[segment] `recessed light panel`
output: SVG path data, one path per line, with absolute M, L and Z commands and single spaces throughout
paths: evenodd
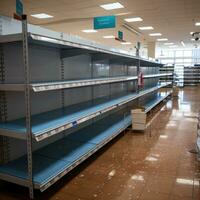
M 168 39 L 166 38 L 159 38 L 161 39 L 157 39 L 157 41 L 168 41 Z
M 82 30 L 82 32 L 87 33 L 96 33 L 98 31 L 91 29 L 85 29 L 87 30 Z
M 159 36 L 162 36 L 162 34 L 160 33 L 150 33 L 152 34 L 148 34 L 153 37 Z
M 114 39 L 116 37 L 112 35 L 106 35 L 108 36 L 103 36 L 104 39 Z
M 182 40 L 181 43 L 184 48 L 185 46 L 185 44 Z
M 123 12 L 125 13 L 120 13 L 114 15 L 116 16 L 122 16 L 130 14 L 130 12 Z
M 143 19 L 139 17 L 135 17 L 133 18 L 129 18 L 123 19 L 127 22 L 138 22 L 143 21 Z
M 164 43 L 164 45 L 174 45 L 174 43 Z
M 54 17 L 45 13 L 40 13 L 38 14 L 32 14 L 31 16 L 35 18 L 41 19 L 45 19 L 52 18 Z
M 173 45 L 168 47 L 172 48 L 177 48 L 179 46 L 177 45 Z
M 155 29 L 151 26 L 147 26 L 143 27 L 139 27 L 140 30 L 151 30 Z
M 100 7 L 104 8 L 106 10 L 112 10 L 117 9 L 124 8 L 124 6 L 118 2 L 114 2 L 116 3 L 112 3 L 100 5 Z
M 200 22 L 196 22 L 195 25 L 196 26 L 200 26 Z

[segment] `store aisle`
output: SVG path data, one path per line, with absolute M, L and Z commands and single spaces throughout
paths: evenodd
M 38 199 L 65 200 L 133 200 L 137 199 L 142 200 L 195 200 L 200 199 L 199 181 L 200 177 L 199 165 L 196 159 L 196 155 L 188 152 L 194 148 L 196 136 L 196 131 L 197 121 L 194 116 L 200 108 L 200 87 L 188 87 L 179 93 L 180 98 L 169 102 L 163 107 L 158 116 L 150 128 L 145 133 L 133 133 L 130 131 L 121 135 L 111 143 L 74 171 L 71 175 L 66 177 L 57 183 L 52 187 L 43 193 L 37 193 Z M 0 183 L 0 200 L 19 199 L 27 199 L 26 192 L 24 188 L 7 183 Z

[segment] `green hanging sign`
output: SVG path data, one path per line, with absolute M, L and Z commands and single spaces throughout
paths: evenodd
M 16 0 L 16 14 L 19 16 L 23 15 L 23 5 L 22 0 Z
M 114 16 L 102 16 L 98 17 L 94 17 L 93 23 L 95 31 L 97 29 L 115 28 L 116 26 L 116 17 Z
M 123 32 L 122 31 L 118 31 L 118 39 L 123 40 Z

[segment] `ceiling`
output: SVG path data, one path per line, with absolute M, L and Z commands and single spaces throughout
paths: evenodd
M 200 0 L 116 0 L 124 6 L 124 8 L 110 11 L 106 11 L 98 5 L 115 2 L 117 1 L 111 0 L 55 0 L 24 0 L 25 13 L 28 15 L 29 22 L 35 24 L 43 26 L 54 30 L 78 35 L 82 37 L 94 40 L 98 42 L 117 47 L 128 49 L 133 48 L 137 41 L 141 41 L 145 46 L 150 42 L 156 41 L 156 37 L 150 37 L 148 33 L 158 32 L 162 33 L 162 37 L 170 39 L 168 42 L 173 42 L 181 47 L 181 41 L 184 41 L 187 47 L 191 46 L 193 42 L 191 40 L 190 32 L 200 31 L 200 27 L 195 27 L 195 22 L 200 21 Z M 83 29 L 93 29 L 93 17 L 98 16 L 119 14 L 120 13 L 130 13 L 122 16 L 117 16 L 117 27 L 114 29 L 107 29 L 101 30 L 96 33 L 88 34 L 82 32 Z M 154 26 L 154 31 L 139 31 L 142 33 L 139 36 L 134 33 L 129 31 L 121 26 L 125 23 L 124 18 L 133 17 L 138 17 L 138 16 L 143 18 L 143 22 L 127 23 L 137 31 L 139 26 Z M 8 16 L 13 16 L 13 12 L 15 11 L 15 0 L 0 0 L 0 14 Z M 119 42 L 113 39 L 103 39 L 102 36 L 107 35 L 117 35 L 118 30 L 122 30 L 124 33 L 124 39 L 127 41 L 132 42 L 132 45 L 123 45 Z M 55 16 L 51 19 L 45 19 L 39 20 L 32 17 L 29 15 L 37 13 L 45 13 Z M 159 42 L 157 46 L 162 46 L 163 42 Z

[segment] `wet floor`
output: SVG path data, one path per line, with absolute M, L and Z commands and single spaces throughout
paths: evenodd
M 195 117 L 200 108 L 200 87 L 189 87 L 179 92 L 179 99 L 175 98 L 166 104 L 161 106 L 161 109 L 152 124 L 145 133 L 140 133 L 128 131 L 123 133 L 113 141 L 100 151 L 74 170 L 71 174 L 66 176 L 60 181 L 43 193 L 36 192 L 37 199 L 66 200 L 163 200 L 200 200 L 200 191 L 199 187 L 200 173 L 200 167 L 196 155 L 189 152 L 195 148 L 197 121 Z M 6 200 L 27 199 L 27 191 L 25 188 L 8 183 L 2 182 L 0 185 L 0 200 Z

